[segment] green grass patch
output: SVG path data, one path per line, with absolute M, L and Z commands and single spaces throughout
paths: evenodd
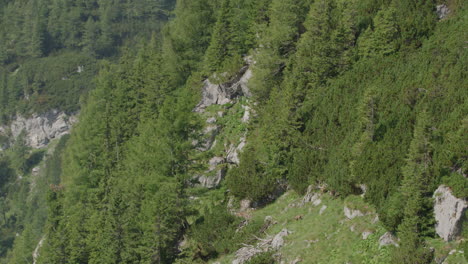
M 293 232 L 285 238 L 285 246 L 279 250 L 283 260 L 288 263 L 296 259 L 301 259 L 301 263 L 385 263 L 390 263 L 390 247 L 379 248 L 378 240 L 386 231 L 380 222 L 372 223 L 376 215 L 372 214 L 350 220 L 345 217 L 343 210 L 345 202 L 326 194 L 321 197 L 322 202 L 318 207 L 308 203 L 302 207 L 292 206 L 300 201 L 302 197 L 293 192 L 287 192 L 274 203 L 253 212 L 251 223 L 263 222 L 266 216 L 272 216 L 277 223 L 268 229 L 263 236 L 273 236 L 285 228 Z M 371 207 L 364 203 L 360 197 L 349 198 L 357 208 L 368 208 L 372 211 Z M 235 255 L 230 254 L 217 259 L 221 263 L 231 263 Z M 363 240 L 362 234 L 365 230 L 373 233 Z M 320 215 L 320 210 L 324 205 L 328 206 Z M 361 199 L 359 203 L 354 203 L 357 198 Z

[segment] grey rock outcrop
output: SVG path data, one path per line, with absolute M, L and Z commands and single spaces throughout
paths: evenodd
M 39 256 L 39 251 L 41 247 L 42 247 L 44 242 L 46 238 L 44 235 L 38 243 L 34 251 L 33 252 L 32 257 L 33 255 L 33 264 L 36 264 L 37 262 L 37 260 Z
M 379 247 L 391 245 L 397 246 L 398 248 L 397 239 L 397 238 L 389 232 L 387 232 L 379 238 Z
M 12 138 L 16 139 L 21 133 L 24 130 L 26 134 L 25 136 L 26 144 L 33 148 L 41 148 L 46 147 L 50 140 L 57 138 L 69 133 L 72 125 L 78 121 L 75 115 L 70 116 L 61 111 L 53 110 L 43 114 L 33 114 L 31 117 L 27 118 L 20 116 L 13 120 L 8 128 L 3 127 L 0 133 L 5 134 L 7 130 L 11 131 Z
M 210 123 L 209 124 L 204 130 L 203 133 L 203 139 L 200 141 L 196 140 L 192 142 L 192 145 L 196 146 L 198 151 L 207 151 L 209 150 L 215 145 L 216 141 L 216 137 L 219 133 L 220 127 L 214 124 Z
M 367 215 L 359 210 L 351 209 L 349 207 L 345 206 L 344 208 L 344 212 L 345 216 L 349 219 L 353 219 L 357 217 L 361 217 Z
M 441 4 L 436 6 L 436 12 L 438 16 L 439 19 L 443 19 L 447 17 L 450 13 L 450 9 L 445 4 Z
M 237 146 L 233 145 L 230 146 L 228 152 L 227 150 L 227 155 L 226 159 L 228 163 L 235 164 L 239 165 L 240 162 L 239 155 L 243 148 L 245 147 L 246 143 L 246 139 L 247 138 L 243 137 L 240 139 L 240 143 Z
M 284 237 L 285 237 L 292 233 L 292 232 L 286 229 L 284 229 L 273 237 L 270 236 L 264 239 L 259 239 L 259 242 L 255 245 L 246 245 L 238 250 L 235 255 L 237 257 L 232 262 L 232 264 L 242 264 L 248 262 L 252 258 L 257 255 L 263 252 L 278 250 L 285 245 Z
M 371 231 L 364 231 L 362 234 L 362 239 L 365 240 L 371 235 L 374 233 Z
M 307 191 L 300 204 L 300 206 L 304 206 L 307 203 L 312 203 L 314 206 L 318 206 L 321 202 L 321 198 L 320 200 L 321 195 L 319 193 L 315 192 L 314 191 L 314 186 L 310 185 L 307 190 Z
M 291 231 L 287 230 L 288 229 L 284 229 L 278 233 L 273 239 L 271 243 L 271 247 L 275 250 L 281 249 L 280 248 L 284 246 L 285 240 L 284 242 L 284 237 L 289 236 L 287 235 L 291 234 Z
M 208 79 L 204 81 L 202 91 L 202 98 L 198 105 L 194 109 L 195 112 L 204 112 L 204 109 L 209 106 L 214 104 L 223 105 L 232 102 L 232 100 L 241 96 L 251 96 L 250 90 L 247 85 L 249 80 L 252 76 L 252 72 L 248 65 L 246 65 L 230 80 L 226 82 L 219 84 L 214 84 Z
M 434 213 L 436 221 L 436 231 L 438 235 L 446 241 L 450 241 L 456 238 L 459 234 L 461 230 L 462 219 L 464 212 L 468 206 L 467 201 L 458 198 L 453 195 L 449 187 L 442 185 L 434 192 Z
M 212 188 L 216 187 L 220 184 L 226 173 L 226 169 L 224 166 L 220 168 L 219 165 L 223 164 L 225 163 L 225 159 L 221 157 L 213 157 L 209 162 L 209 167 L 205 174 L 198 177 L 198 180 L 203 187 L 208 188 Z

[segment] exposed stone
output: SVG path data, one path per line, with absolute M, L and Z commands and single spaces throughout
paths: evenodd
M 379 247 L 390 245 L 393 245 L 398 247 L 397 241 L 396 237 L 391 234 L 390 232 L 387 232 L 379 238 Z
M 11 122 L 9 129 L 14 139 L 16 139 L 24 129 L 25 133 L 25 139 L 28 146 L 35 148 L 42 148 L 48 145 L 50 140 L 57 138 L 69 133 L 72 125 L 77 122 L 76 116 L 70 116 L 62 112 L 56 110 L 52 110 L 44 114 L 34 114 L 28 118 L 21 116 L 17 116 L 17 118 Z M 4 126 L 0 132 L 1 133 L 5 134 L 7 130 Z
M 206 188 L 213 188 L 219 186 L 226 173 L 226 168 L 224 167 L 219 168 L 219 165 L 225 163 L 225 159 L 221 157 L 214 157 L 210 159 L 209 164 L 208 162 L 209 167 L 205 174 L 197 177 L 199 182 L 200 182 L 200 185 Z M 213 173 L 214 171 L 214 175 L 212 175 Z
M 248 65 L 241 68 L 237 74 L 228 81 L 224 83 L 218 84 L 214 84 L 208 79 L 204 81 L 202 91 L 202 98 L 198 105 L 194 109 L 195 112 L 204 112 L 204 109 L 209 106 L 214 104 L 223 105 L 229 103 L 234 99 L 241 96 L 252 96 L 247 86 L 248 82 L 252 76 L 252 72 L 249 68 L 249 65 Z
M 319 215 L 322 215 L 327 208 L 327 206 L 325 205 L 323 205 L 320 210 L 319 213 Z
M 206 122 L 206 123 L 211 124 L 217 123 L 215 122 L 217 121 L 215 117 L 211 117 L 207 119 Z
M 211 149 L 214 145 L 217 134 L 219 133 L 220 127 L 215 125 L 208 125 L 203 132 L 204 136 L 204 140 L 201 142 L 195 141 L 191 143 L 194 145 L 198 145 L 198 150 L 201 151 L 206 151 Z
M 224 163 L 225 161 L 226 160 L 222 157 L 214 157 L 210 159 L 209 164 L 209 170 L 211 171 L 217 168 L 215 167 L 217 166 Z
M 367 185 L 363 184 L 362 184 L 358 185 L 358 186 L 362 193 L 361 192 L 361 197 L 364 197 L 368 189 Z
M 250 200 L 246 199 L 240 201 L 240 206 L 239 211 L 244 212 L 242 211 L 246 211 L 251 208 L 251 204 L 252 202 Z
M 36 166 L 38 167 L 34 167 L 32 170 L 32 175 L 35 176 L 39 175 L 40 171 L 40 167 Z
M 244 114 L 242 118 L 242 122 L 247 123 L 250 119 L 250 114 L 251 108 L 248 106 L 244 106 L 243 104 L 242 108 L 244 109 Z
M 243 148 L 245 147 L 246 143 L 246 139 L 247 138 L 243 137 L 240 139 L 240 143 L 237 146 L 231 145 L 228 151 L 227 150 L 227 155 L 226 159 L 228 163 L 235 164 L 239 165 L 240 162 L 239 155 Z
M 37 260 L 39 256 L 39 251 L 43 244 L 46 238 L 44 237 L 46 236 L 42 237 L 40 241 L 38 243 L 34 251 L 33 252 L 32 257 L 33 255 L 33 264 L 36 264 L 37 262 Z
M 236 264 L 241 264 L 245 263 L 258 254 L 263 252 L 267 252 L 273 250 L 277 250 L 281 248 L 285 244 L 284 237 L 292 233 L 292 232 L 286 229 L 284 229 L 273 237 L 269 236 L 264 239 L 256 238 L 260 241 L 255 245 L 246 245 L 237 251 L 235 255 L 236 259 L 231 263 Z
M 365 214 L 359 210 L 351 209 L 346 206 L 344 208 L 344 212 L 345 216 L 349 219 L 353 219 L 357 217 L 361 217 L 367 215 Z
M 313 191 L 315 190 L 314 186 L 310 185 L 308 188 L 306 193 L 302 200 L 300 205 L 303 206 L 307 203 L 311 203 L 315 206 L 318 206 L 321 202 L 321 198 L 320 200 L 321 195 L 318 193 Z
M 216 172 L 214 176 L 209 176 L 203 175 L 198 177 L 198 180 L 201 186 L 207 188 L 214 188 L 218 186 L 221 182 L 223 178 L 224 178 L 226 173 L 226 169 L 224 168 L 222 168 Z
M 442 185 L 435 191 L 433 196 L 435 200 L 434 209 L 434 213 L 436 221 L 436 231 L 438 235 L 446 241 L 450 241 L 456 238 L 460 233 L 461 229 L 462 219 L 464 212 L 468 206 L 467 202 L 454 196 L 451 191 L 449 187 Z
M 450 9 L 444 4 L 440 5 L 437 5 L 436 10 L 437 16 L 438 14 L 439 19 L 443 19 L 447 17 L 450 13 Z
M 376 224 L 379 220 L 379 216 L 377 215 L 372 219 L 371 223 L 374 224 Z
M 275 250 L 277 250 L 283 246 L 285 242 L 284 241 L 284 237 L 287 236 L 292 233 L 292 232 L 286 229 L 284 229 L 276 235 L 275 236 L 272 241 L 271 243 L 271 247 Z
M 369 236 L 373 234 L 373 232 L 371 231 L 364 231 L 362 234 L 362 239 L 366 240 Z
M 236 253 L 236 259 L 232 261 L 232 264 L 241 264 L 245 263 L 258 254 L 265 252 L 261 249 L 256 247 L 250 246 L 252 247 L 243 247 L 239 249 Z
M 322 200 L 320 199 L 316 199 L 312 204 L 315 206 L 317 206 L 321 204 Z
M 297 264 L 303 261 L 302 260 L 300 257 L 296 257 L 293 261 L 290 262 L 290 264 Z

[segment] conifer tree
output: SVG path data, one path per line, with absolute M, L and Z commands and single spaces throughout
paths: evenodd
M 95 56 L 96 55 L 96 51 L 98 51 L 97 41 L 99 37 L 99 30 L 98 26 L 92 17 L 90 16 L 87 21 L 85 25 L 85 30 L 83 36 L 83 51 L 91 55 L 91 56 Z
M 397 51 L 398 47 L 398 43 L 399 35 L 398 28 L 396 22 L 396 10 L 391 7 L 386 9 L 379 11 L 374 19 L 374 31 L 370 27 L 364 32 L 359 41 L 359 52 L 360 56 L 365 57 L 382 56 L 389 55 Z
M 398 229 L 398 234 L 401 240 L 400 245 L 395 251 L 393 259 L 395 263 L 419 264 L 432 263 L 432 254 L 426 246 L 423 238 L 423 234 L 425 225 L 423 216 L 424 208 L 428 206 L 425 195 L 427 191 L 427 184 L 431 179 L 432 149 L 430 139 L 430 123 L 427 111 L 422 111 L 418 116 L 416 125 L 414 129 L 414 136 L 410 148 L 406 166 L 402 169 L 404 178 L 402 184 L 401 191 L 406 202 L 404 210 L 404 218 Z
M 27 160 L 29 153 L 29 147 L 27 146 L 26 137 L 26 132 L 24 129 L 17 137 L 14 144 L 12 148 L 12 160 L 11 160 L 13 168 L 15 168 L 16 169 L 18 173 L 23 174 L 27 172 Z
M 419 47 L 422 43 L 422 39 L 426 38 L 431 35 L 437 19 L 435 9 L 436 5 L 436 1 L 432 0 L 393 0 L 391 5 L 397 10 L 396 15 L 398 27 L 401 35 L 401 44 L 407 46 L 412 47 L 410 46 Z
M 269 22 L 267 27 L 263 32 L 259 32 L 260 36 L 259 42 L 260 46 L 255 58 L 256 62 L 252 67 L 254 68 L 254 75 L 252 81 L 250 82 L 251 88 L 256 97 L 261 101 L 266 101 L 273 87 L 280 84 L 283 78 L 283 72 L 286 67 L 288 60 L 295 52 L 295 47 L 299 37 L 304 31 L 302 25 L 310 5 L 308 1 L 287 1 L 273 0 L 267 14 Z
M 232 38 L 232 31 L 233 29 L 230 23 L 230 16 L 231 12 L 230 3 L 231 0 L 223 0 L 220 8 L 216 24 L 215 24 L 211 41 L 210 45 L 206 53 L 205 60 L 206 68 L 208 72 L 214 72 L 221 69 L 226 58 L 232 55 L 230 49 Z

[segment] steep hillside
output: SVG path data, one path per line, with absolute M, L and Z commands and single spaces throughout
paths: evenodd
M 166 13 L 172 1 L 159 1 L 156 7 L 148 1 L 86 1 L 77 5 L 58 1 L 48 2 L 50 40 L 37 58 L 32 39 L 6 34 L 6 43 L 25 38 L 23 45 L 2 45 L 8 52 L 3 80 L 4 119 L 1 162 L 6 165 L 2 175 L 3 212 L 1 251 L 4 263 L 269 263 L 466 263 L 468 190 L 467 168 L 468 118 L 468 52 L 466 36 L 468 13 L 466 1 L 382 0 L 178 0 L 171 16 Z M 72 27 L 55 28 L 53 10 L 61 3 L 72 17 L 78 11 L 82 35 L 74 35 Z M 40 218 L 28 217 L 23 205 L 29 203 L 36 186 L 42 186 L 37 206 L 41 211 Z M 18 127 L 35 128 L 38 122 L 56 130 L 33 133 Z M 25 4 L 21 1 L 6 1 L 3 11 Z M 73 124 L 71 135 L 57 139 Z M 30 150 L 31 145 L 57 150 Z M 28 179 L 28 184 L 16 184 L 14 179 Z M 79 107 L 79 120 L 76 124 L 73 117 Z M 61 117 L 49 119 L 51 111 Z M 39 167 L 43 176 L 33 176 Z M 94 86 L 83 88 L 92 79 Z M 28 219 L 41 219 L 40 225 Z M 37 184 L 40 177 L 48 184 Z

